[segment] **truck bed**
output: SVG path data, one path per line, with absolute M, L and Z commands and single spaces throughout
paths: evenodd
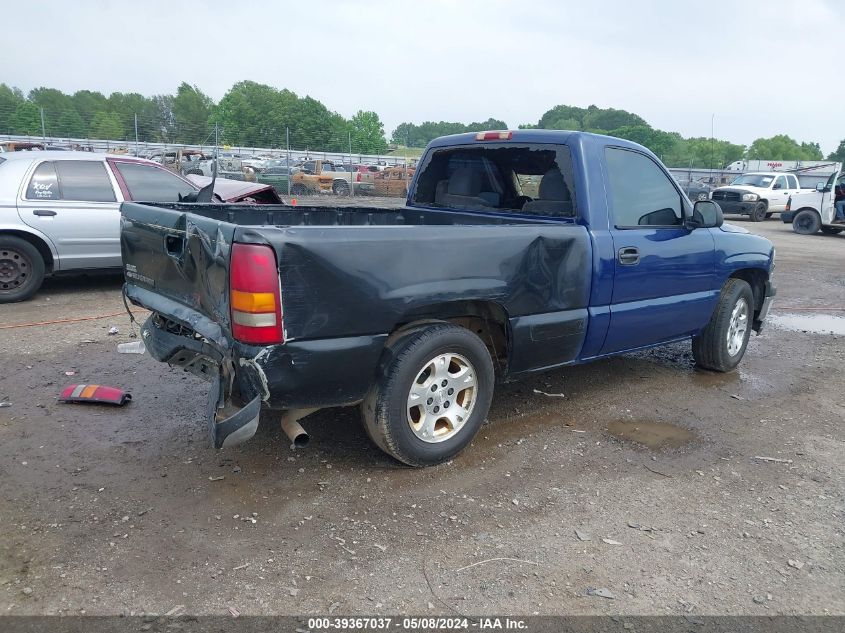
M 368 372 L 353 380 L 347 375 L 339 384 L 365 386 L 387 338 L 400 324 L 421 319 L 486 315 L 493 311 L 506 323 L 515 350 L 508 369 L 512 374 L 574 360 L 585 338 L 592 266 L 592 245 L 586 227 L 569 222 L 497 217 L 443 210 L 256 206 L 123 203 L 122 249 L 126 280 L 125 292 L 130 301 L 160 314 L 206 340 L 223 355 L 249 356 L 253 353 L 232 339 L 229 298 L 230 249 L 233 243 L 271 245 L 276 255 L 280 279 L 286 358 L 272 356 L 269 362 L 290 363 L 292 370 L 303 371 L 319 357 L 316 348 L 342 348 L 357 359 L 348 363 L 349 373 Z M 343 403 L 359 393 L 337 393 L 312 385 L 319 393 L 299 393 L 303 398 L 326 405 Z M 294 403 L 289 400 L 270 404 L 283 409 Z

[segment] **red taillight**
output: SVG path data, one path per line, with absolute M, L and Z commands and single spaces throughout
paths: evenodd
M 476 140 L 479 141 L 502 140 L 512 140 L 513 131 L 491 131 L 489 132 L 480 132 L 476 134 Z
M 234 243 L 232 247 L 230 274 L 230 296 L 233 337 L 242 342 L 254 344 L 284 343 L 284 333 L 280 294 L 280 282 L 274 250 L 270 246 Z
M 356 182 L 361 182 L 361 174 L 359 171 L 356 175 Z

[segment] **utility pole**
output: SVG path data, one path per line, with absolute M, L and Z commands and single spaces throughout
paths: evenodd
M 715 157 L 715 136 L 714 132 L 715 124 L 715 114 L 711 114 L 711 143 L 710 166 L 711 175 L 710 173 L 711 180 L 713 177 L 713 173 L 712 175 L 713 167 L 713 161 Z
M 287 158 L 287 195 L 290 196 L 291 194 L 291 179 L 292 175 L 291 170 L 290 143 L 289 127 L 286 127 L 286 136 Z
M 46 132 L 45 127 L 44 112 L 43 108 L 44 107 L 40 108 L 40 113 L 42 132 L 42 137 L 46 145 Z
M 354 196 L 354 186 L 352 160 L 352 149 L 351 130 L 348 134 L 349 142 L 349 167 L 350 171 L 349 182 L 350 196 Z
M 134 116 L 134 128 L 135 134 L 136 152 L 136 156 L 138 156 L 139 152 L 138 128 L 138 126 L 137 113 L 135 113 Z

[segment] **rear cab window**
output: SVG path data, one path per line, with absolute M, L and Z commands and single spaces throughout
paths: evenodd
M 510 143 L 502 144 L 486 144 L 435 149 L 428 156 L 417 181 L 412 200 L 415 205 L 434 207 L 550 217 L 573 218 L 576 210 L 575 185 L 570 151 L 567 146 L 558 144 Z

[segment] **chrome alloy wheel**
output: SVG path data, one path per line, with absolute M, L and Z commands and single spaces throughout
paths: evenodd
M 729 323 L 726 337 L 727 341 L 727 348 L 729 356 L 735 356 L 742 348 L 748 326 L 749 308 L 745 298 L 740 298 L 735 305 L 732 311 Z
M 475 369 L 465 356 L 453 353 L 445 353 L 437 356 L 426 363 L 418 374 L 411 386 L 407 400 L 407 418 L 409 426 L 417 437 L 423 441 L 431 443 L 441 442 L 449 439 L 459 432 L 471 415 L 475 405 L 478 385 Z

